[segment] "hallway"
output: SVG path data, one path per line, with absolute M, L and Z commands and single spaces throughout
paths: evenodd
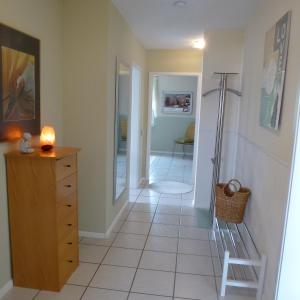
M 122 214 L 111 235 L 110 239 L 103 239 L 81 238 L 80 245 L 80 265 L 60 293 L 49 292 L 17 288 L 13 288 L 2 300 L 10 300 L 16 299 L 29 300 L 73 300 L 77 299 L 90 300 L 180 300 L 186 299 L 219 300 L 217 291 L 220 285 L 220 268 L 214 243 L 210 238 L 209 221 L 203 212 L 192 207 L 192 194 L 177 195 L 159 194 L 147 189 L 132 189 L 130 193 L 130 201 Z M 255 299 L 238 290 L 229 290 L 224 300 L 251 300 Z

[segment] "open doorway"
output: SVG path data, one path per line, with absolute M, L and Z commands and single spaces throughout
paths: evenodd
M 198 148 L 198 140 L 197 135 L 199 124 L 198 111 L 200 111 L 201 89 L 201 74 L 179 73 L 150 73 L 149 88 L 149 101 L 147 155 L 147 178 L 151 186 L 157 188 L 163 193 L 177 193 L 185 194 L 190 201 L 194 201 L 194 195 L 195 177 Z

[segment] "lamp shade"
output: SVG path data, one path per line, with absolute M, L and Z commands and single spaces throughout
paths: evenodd
M 53 148 L 55 141 L 55 131 L 53 127 L 49 126 L 44 126 L 41 133 L 40 138 L 41 149 L 44 151 L 49 151 Z

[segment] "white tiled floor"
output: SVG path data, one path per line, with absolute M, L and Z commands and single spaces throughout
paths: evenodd
M 30 300 L 34 299 L 43 300 L 131 300 L 223 300 L 218 295 L 218 290 L 220 286 L 220 268 L 213 242 L 209 240 L 209 230 L 200 227 L 199 212 L 192 207 L 192 198 L 188 195 L 164 195 L 153 193 L 147 189 L 130 190 L 130 202 L 126 207 L 110 239 L 105 240 L 86 238 L 82 238 L 80 244 L 80 266 L 73 275 L 60 293 L 47 292 L 28 289 L 13 288 L 2 300 Z M 251 300 L 255 299 L 243 291 L 230 289 L 224 300 Z M 162 204 L 165 198 L 176 200 L 173 204 L 167 206 Z
M 165 181 L 175 181 L 187 183 L 192 185 L 192 174 L 193 156 L 187 156 L 184 157 L 180 156 L 176 156 L 172 157 L 171 155 L 151 155 L 150 162 L 150 168 L 149 172 L 150 176 L 150 182 Z

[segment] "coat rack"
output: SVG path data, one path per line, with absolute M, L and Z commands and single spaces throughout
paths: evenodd
M 211 194 L 210 213 L 213 214 L 213 235 L 220 263 L 223 268 L 220 295 L 224 298 L 227 286 L 256 289 L 256 299 L 261 300 L 263 292 L 264 278 L 267 258 L 265 254 L 260 254 L 250 233 L 247 227 L 244 223 L 238 225 L 220 221 L 216 218 L 215 195 L 215 185 L 219 183 L 220 175 L 221 160 L 223 136 L 225 110 L 226 104 L 226 96 L 227 92 L 232 93 L 241 98 L 242 93 L 236 90 L 227 87 L 228 76 L 237 75 L 237 73 L 213 73 L 216 75 L 221 76 L 219 88 L 211 90 L 203 94 L 204 97 L 219 91 L 219 102 L 217 124 L 214 157 L 212 158 L 213 168 L 213 173 Z M 252 253 L 255 253 L 254 258 Z
M 227 92 L 234 94 L 239 97 L 241 97 L 242 93 L 236 90 L 227 87 L 227 81 L 229 76 L 239 75 L 237 73 L 223 73 L 215 72 L 214 75 L 221 76 L 219 88 L 213 89 L 203 94 L 203 98 L 217 92 L 219 93 L 219 102 L 218 109 L 217 126 L 216 133 L 215 146 L 214 157 L 212 158 L 213 168 L 211 195 L 210 211 L 215 217 L 215 186 L 218 182 L 219 184 L 221 161 L 222 147 L 223 137 L 224 121 L 226 101 L 226 96 Z

